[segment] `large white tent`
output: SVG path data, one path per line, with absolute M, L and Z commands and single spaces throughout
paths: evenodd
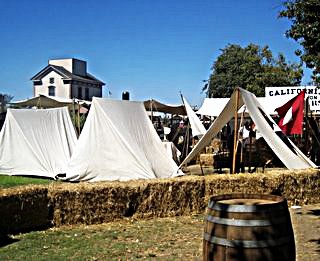
M 184 160 L 180 166 L 187 164 L 191 160 L 206 146 L 209 144 L 213 137 L 215 137 L 220 130 L 230 121 L 238 110 L 244 105 L 245 105 L 250 115 L 261 135 L 265 140 L 273 151 L 288 169 L 298 169 L 313 168 L 317 166 L 311 161 L 282 133 L 280 129 L 271 117 L 266 112 L 258 100 L 255 95 L 241 88 L 237 88 L 218 117 L 212 124 L 204 136 L 200 140 L 190 153 Z
M 66 175 L 66 180 L 77 181 L 127 180 L 136 179 L 165 178 L 183 174 L 173 160 L 167 153 L 148 116 L 142 102 L 123 101 L 99 98 L 93 98 L 91 108 L 87 119 L 70 162 Z
M 65 173 L 67 164 L 73 151 L 77 139 L 67 107 L 62 108 L 48 109 L 8 109 L 6 119 L 3 127 L 0 133 L 0 174 L 15 175 L 27 175 L 47 177 L 53 178 L 60 173 Z

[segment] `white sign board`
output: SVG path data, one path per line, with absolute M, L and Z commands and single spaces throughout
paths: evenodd
M 268 97 L 274 97 L 289 96 L 293 98 L 294 97 L 298 94 L 304 89 L 306 89 L 306 97 L 309 97 L 309 106 L 311 111 L 315 112 L 320 113 L 320 89 L 315 86 L 299 86 L 295 87 L 289 86 L 291 87 L 266 87 L 265 90 L 265 96 Z

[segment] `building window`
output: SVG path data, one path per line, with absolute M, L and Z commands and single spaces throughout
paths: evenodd
M 55 96 L 55 86 L 49 86 L 48 89 L 48 95 L 51 96 Z
M 78 87 L 78 99 L 82 99 L 82 88 L 80 87 Z
M 49 82 L 50 84 L 54 84 L 54 78 L 52 76 L 50 79 L 49 77 Z
M 85 100 L 89 100 L 89 88 L 85 88 Z

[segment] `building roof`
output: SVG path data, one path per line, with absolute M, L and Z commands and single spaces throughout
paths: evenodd
M 105 85 L 105 83 L 99 80 L 92 75 L 88 73 L 86 73 L 86 77 L 74 74 L 67 70 L 63 67 L 49 64 L 50 65 L 48 65 L 38 73 L 31 78 L 32 81 L 41 81 L 42 78 L 49 73 L 49 72 L 54 71 L 63 77 L 62 78 L 62 79 L 67 80 L 75 80 L 88 82 L 100 84 L 101 85 Z

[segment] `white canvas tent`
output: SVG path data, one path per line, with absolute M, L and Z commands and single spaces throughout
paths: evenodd
M 229 100 L 229 98 L 205 98 L 202 105 L 198 111 L 195 113 L 201 115 L 211 116 L 218 117 L 228 102 Z
M 8 109 L 6 119 L 3 127 L 0 133 L 0 174 L 15 175 L 28 175 L 54 178 L 58 174 L 65 173 L 67 164 L 73 151 L 77 138 L 67 108 L 46 109 Z
M 85 124 L 70 162 L 66 175 L 66 180 L 77 181 L 129 180 L 137 179 L 165 178 L 183 174 L 173 160 L 167 153 L 148 116 L 142 102 L 122 101 L 99 98 L 94 98 Z
M 180 167 L 186 164 L 191 160 L 206 146 L 210 143 L 211 139 L 233 118 L 235 111 L 239 110 L 244 104 L 248 110 L 251 117 L 260 133 L 273 151 L 288 169 L 298 169 L 313 168 L 317 166 L 311 161 L 283 134 L 280 129 L 270 116 L 265 111 L 259 102 L 255 95 L 243 89 L 239 88 L 235 90 L 235 91 L 219 116 L 212 124 L 205 135 L 200 140 L 194 148 L 181 164 Z
M 206 130 L 205 128 L 198 117 L 189 104 L 186 99 L 182 96 L 183 101 L 187 114 L 192 129 L 192 133 L 193 137 L 198 136 L 198 137 L 202 137 L 206 132 Z
M 221 113 L 225 107 L 229 100 L 229 98 L 205 98 L 204 102 L 200 108 L 196 113 L 200 115 L 202 115 L 218 117 Z M 288 95 L 284 97 L 283 96 L 267 97 L 255 97 L 258 101 L 263 107 L 267 115 L 277 115 L 277 113 L 275 109 L 281 106 L 295 96 L 293 95 Z M 240 107 L 238 113 L 243 113 L 241 112 L 245 109 Z M 248 108 L 246 108 L 246 112 L 248 112 Z

